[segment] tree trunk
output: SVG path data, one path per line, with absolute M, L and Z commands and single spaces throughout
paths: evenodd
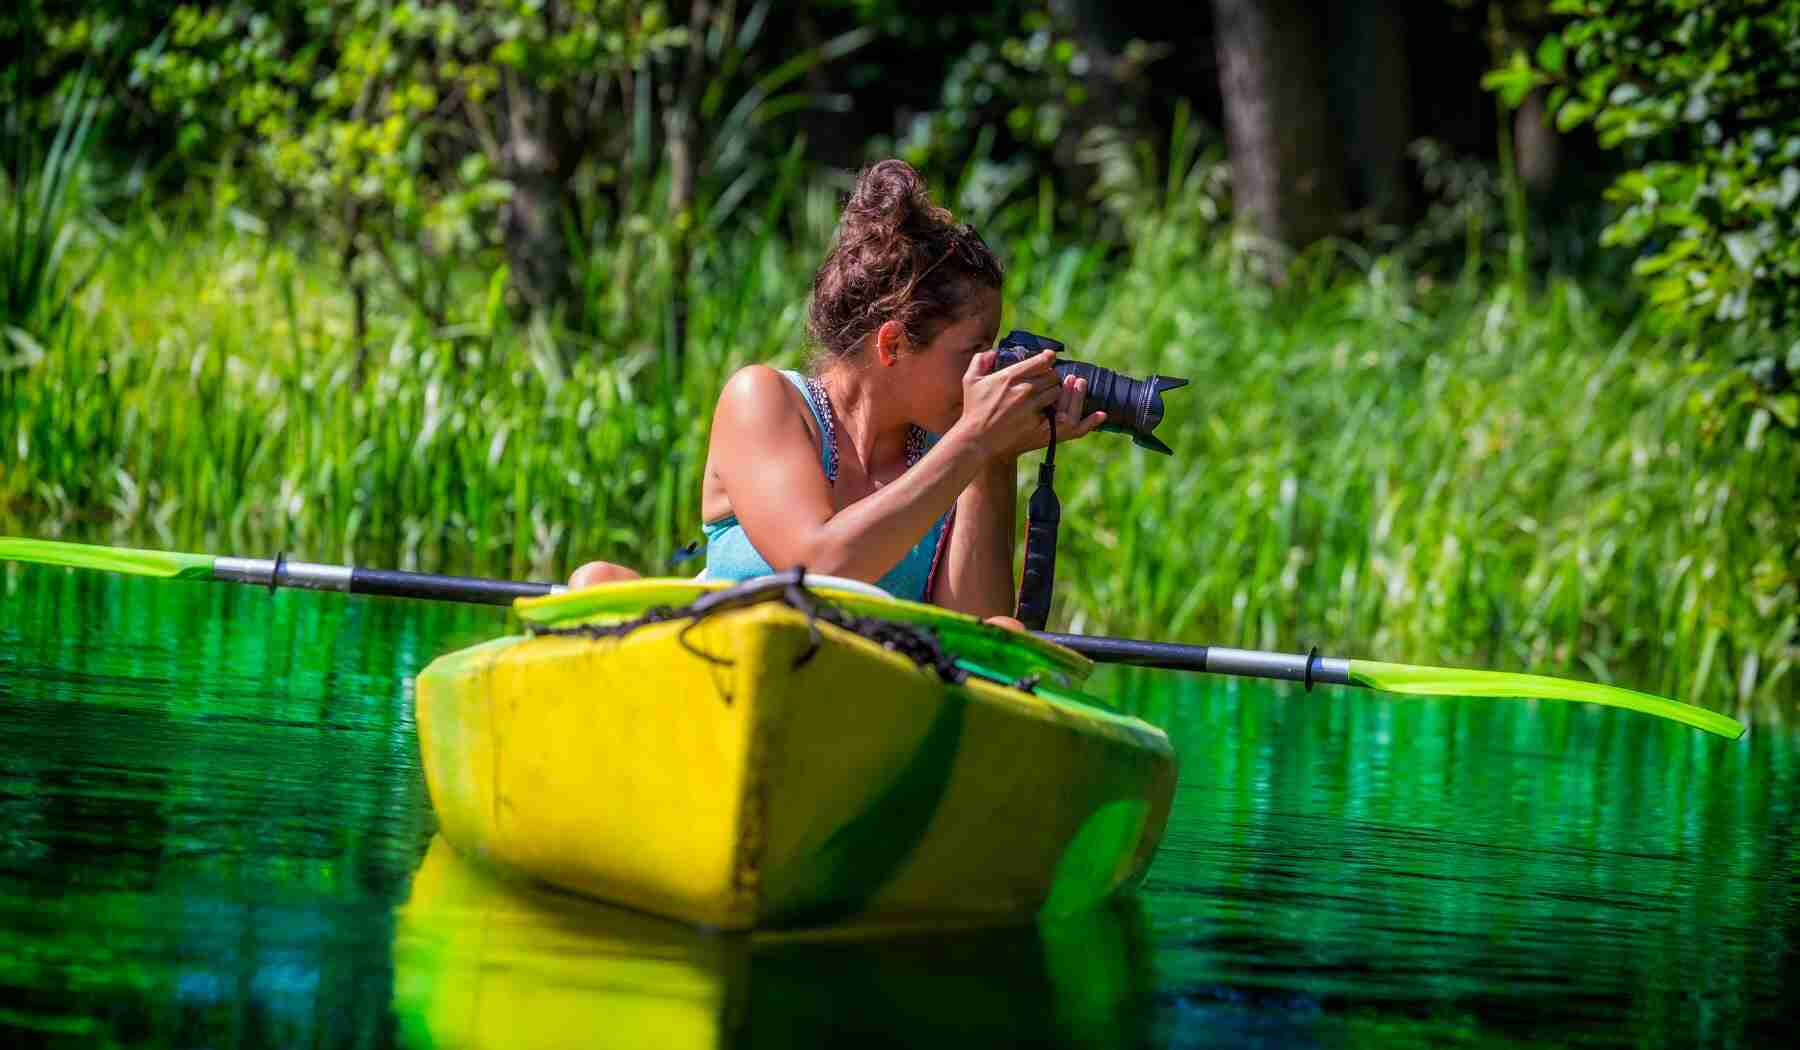
M 1538 89 L 1527 95 L 1513 117 L 1513 129 L 1516 167 L 1519 177 L 1530 190 L 1540 194 L 1548 191 L 1556 180 L 1560 157 L 1560 145 L 1558 135 L 1549 124 L 1543 89 Z
M 610 311 L 619 330 L 629 332 L 637 303 L 632 291 L 637 275 L 637 237 L 629 234 L 627 217 L 636 211 L 639 172 L 636 111 L 639 72 L 633 68 L 620 73 L 621 111 L 623 125 L 630 130 L 617 162 L 618 179 L 614 196 L 615 204 L 612 217 L 616 249 L 610 263 L 611 286 Z M 650 146 L 644 145 L 644 153 L 648 154 Z M 599 330 L 597 321 L 591 328 Z
M 1240 224 L 1290 248 L 1299 248 L 1341 229 L 1344 205 L 1341 148 L 1328 112 L 1321 12 L 1306 0 L 1214 0 L 1217 44 L 1235 203 Z
M 680 81 L 672 86 L 673 96 L 665 96 L 665 126 L 670 174 L 669 208 L 674 230 L 674 242 L 672 254 L 670 351 L 678 364 L 685 355 L 689 306 L 689 281 L 695 220 L 692 208 L 698 162 L 696 118 L 695 110 L 706 70 L 703 40 L 714 15 L 710 0 L 693 0 L 688 21 L 690 43 Z
M 359 276 L 351 276 L 349 280 L 352 299 L 353 323 L 352 338 L 355 351 L 352 382 L 353 388 L 360 391 L 366 382 L 368 362 L 368 298 L 366 282 Z
M 690 108 L 678 102 L 667 110 L 665 120 L 670 176 L 669 206 L 674 240 L 671 256 L 671 302 L 669 351 L 678 361 L 685 356 L 689 307 L 688 289 L 694 219 L 692 205 L 695 172 L 693 115 Z
M 1404 17 L 1399 0 L 1356 0 L 1341 7 L 1341 46 L 1334 50 L 1332 95 L 1341 127 L 1345 128 L 1345 155 L 1354 205 L 1378 225 L 1405 222 L 1410 205 L 1405 150 L 1411 138 L 1410 73 L 1406 45 Z
M 361 209 L 353 203 L 346 207 L 344 219 L 345 233 L 339 260 L 340 272 L 349 288 L 352 302 L 353 389 L 361 390 L 366 379 L 368 355 L 368 295 L 366 281 L 357 269 L 359 247 L 358 240 L 361 230 Z
M 555 100 L 515 77 L 508 87 L 508 117 L 500 167 L 514 190 L 500 213 L 501 229 L 508 256 L 513 287 L 524 305 L 535 313 L 567 303 L 571 287 L 567 245 L 563 223 L 563 195 L 567 146 Z

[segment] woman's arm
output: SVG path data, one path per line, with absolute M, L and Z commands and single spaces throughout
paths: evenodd
M 916 464 L 888 485 L 840 510 L 834 510 L 811 431 L 794 404 L 791 385 L 776 371 L 760 365 L 743 368 L 728 382 L 715 413 L 709 460 L 734 512 L 754 546 L 777 570 L 802 565 L 813 571 L 872 581 L 896 565 L 987 466 L 996 447 L 1003 450 L 1029 441 L 1041 411 L 1061 395 L 1046 354 L 987 376 L 972 370 L 965 384 L 965 416 Z
M 1012 457 L 991 458 L 958 499 L 949 543 L 932 600 L 943 606 L 984 618 L 1012 614 L 1016 590 L 1013 572 L 1016 524 L 1016 459 Z
M 1045 426 L 1032 440 L 992 456 L 958 500 L 950 543 L 933 600 L 941 605 L 981 617 L 1012 616 L 1017 598 L 1013 567 L 1017 527 L 1017 456 L 1048 444 L 1049 430 Z M 1084 419 L 1080 415 L 1087 387 L 1084 380 L 1067 376 L 1062 382 L 1056 409 L 1056 432 L 1060 443 L 1088 435 L 1104 421 L 1105 415 L 1099 411 Z

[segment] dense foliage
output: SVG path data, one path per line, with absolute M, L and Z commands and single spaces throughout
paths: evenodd
M 1413 140 L 1417 205 L 1407 227 L 1359 241 L 1331 238 L 1292 256 L 1285 289 L 1269 287 L 1231 226 L 1230 169 L 1203 90 L 1160 95 L 1143 71 L 1206 50 L 1096 31 L 1097 3 L 1016 0 L 969 12 L 949 3 L 563 0 L 319 4 L 30 0 L 0 14 L 21 59 L 0 72 L 7 165 L 0 203 L 0 531 L 245 553 L 281 550 L 374 564 L 554 576 L 593 556 L 654 568 L 695 530 L 706 417 L 725 374 L 747 360 L 799 361 L 807 284 L 836 219 L 845 168 L 886 151 L 912 157 L 1009 264 L 1007 323 L 1047 332 L 1114 368 L 1193 376 L 1195 386 L 1171 396 L 1171 461 L 1095 441 L 1065 467 L 1061 616 L 1072 625 L 1273 647 L 1315 640 L 1374 655 L 1611 675 L 1720 706 L 1792 695 L 1800 652 L 1800 494 L 1792 467 L 1794 410 L 1795 135 L 1779 39 L 1794 0 L 1737 11 L 1675 2 L 1562 10 L 1569 27 L 1489 79 L 1513 100 L 1553 88 L 1564 124 L 1590 123 L 1636 167 L 1616 181 L 1613 238 L 1640 252 L 1655 329 L 1634 322 L 1641 301 L 1520 242 L 1537 235 L 1509 173 L 1437 140 Z
M 1720 352 L 1741 364 L 1753 383 L 1741 393 L 1789 431 L 1800 432 L 1800 340 L 1794 335 L 1800 324 L 1800 1 L 1651 0 L 1628 4 L 1561 0 L 1551 10 L 1569 19 L 1559 33 L 1546 37 L 1530 59 L 1521 52 L 1488 79 L 1515 106 L 1534 88 L 1550 86 L 1548 106 L 1560 131 L 1591 124 L 1603 146 L 1624 151 L 1634 164 L 1616 178 L 1607 194 L 1619 209 L 1604 234 L 1605 242 L 1637 250 L 1635 273 L 1645 281 L 1650 318 L 1674 330 L 1708 332 Z
M 449 323 L 453 298 L 500 289 L 512 305 L 555 313 L 574 328 L 602 334 L 608 325 L 589 296 L 590 268 L 630 263 L 654 197 L 668 209 L 665 246 L 686 254 L 693 232 L 729 217 L 752 192 L 768 193 L 787 148 L 776 144 L 797 111 L 817 101 L 797 84 L 808 72 L 865 44 L 872 33 L 855 28 L 784 55 L 764 39 L 777 4 L 725 5 L 698 28 L 673 21 L 661 3 L 638 0 L 581 0 L 306 4 L 216 0 L 172 6 L 157 20 L 153 5 L 107 4 L 93 11 L 37 0 L 34 20 L 18 19 L 19 35 L 42 46 L 40 58 L 14 72 L 4 86 L 10 108 L 43 122 L 32 90 L 53 90 L 82 66 L 108 66 L 115 128 L 148 127 L 164 139 L 153 163 L 178 173 L 178 185 L 201 186 L 215 205 L 299 226 L 336 260 L 352 295 L 359 339 L 364 332 L 369 287 L 384 284 L 436 325 Z M 495 278 L 472 287 L 454 284 L 474 259 Z M 120 160 L 145 162 L 130 141 L 108 143 Z

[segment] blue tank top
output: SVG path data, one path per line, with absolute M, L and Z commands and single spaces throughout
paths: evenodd
M 741 580 L 774 572 L 772 566 L 753 546 L 734 513 L 702 525 L 706 541 L 706 567 L 701 576 L 708 579 Z M 897 597 L 918 601 L 926 601 L 939 546 L 951 512 L 947 512 L 935 521 L 926 533 L 893 568 L 876 581 L 877 585 Z M 816 402 L 799 372 L 784 370 L 780 373 L 799 389 L 818 426 L 821 436 L 831 432 L 821 405 Z M 827 477 L 833 477 L 835 450 L 828 441 L 821 441 L 821 466 Z M 928 450 L 938 438 L 927 433 L 925 446 Z

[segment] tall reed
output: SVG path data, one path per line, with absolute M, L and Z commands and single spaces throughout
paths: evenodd
M 79 230 L 74 192 L 99 102 L 88 90 L 86 76 L 78 76 L 57 108 L 58 120 L 47 147 L 40 149 L 36 129 L 28 126 L 24 108 L 7 107 L 0 130 L 0 371 L 23 367 L 44 354 L 41 341 L 54 332 L 84 284 L 92 276 L 97 259 L 91 258 L 81 272 L 74 271 L 72 253 Z

